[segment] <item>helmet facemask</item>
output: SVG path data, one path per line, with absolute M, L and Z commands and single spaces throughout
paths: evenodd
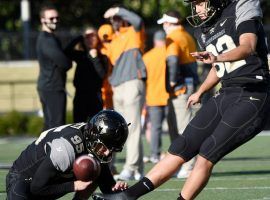
M 86 124 L 84 132 L 85 138 L 85 144 L 88 152 L 93 154 L 101 163 L 107 163 L 111 161 L 113 152 L 121 152 L 128 136 L 128 125 L 123 117 L 118 113 L 114 111 L 108 110 L 101 111 L 90 120 Z
M 95 127 L 91 126 L 90 127 L 88 123 L 87 129 L 86 127 L 85 131 L 85 135 L 86 147 L 89 153 L 91 153 L 102 163 L 107 163 L 111 162 L 113 149 L 108 148 L 100 139 L 99 136 L 100 135 L 99 133 L 103 130 L 96 130 Z M 102 152 L 107 152 L 107 151 L 109 152 L 105 154 Z
M 210 0 L 206 0 L 205 3 L 205 13 L 203 13 L 197 14 L 196 9 L 196 1 L 192 1 L 191 4 L 191 8 L 192 14 L 186 18 L 190 25 L 194 27 L 199 27 L 205 24 L 211 20 L 216 13 L 216 9 L 211 4 Z M 204 19 L 203 21 L 200 17 L 200 15 L 205 15 L 206 17 L 205 21 Z
M 87 149 L 91 150 L 89 151 L 95 155 L 101 163 L 107 163 L 111 162 L 112 158 L 112 152 L 114 152 L 107 147 L 106 146 L 103 142 L 98 139 L 97 141 L 89 142 L 89 148 Z M 106 154 L 104 153 L 107 152 Z

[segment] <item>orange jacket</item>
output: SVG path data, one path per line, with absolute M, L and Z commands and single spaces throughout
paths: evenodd
M 195 52 L 196 50 L 196 45 L 195 41 L 189 33 L 181 26 L 180 27 L 176 29 L 166 36 L 166 50 L 167 48 L 166 58 L 170 56 L 177 56 L 179 59 L 180 64 L 186 64 L 196 62 L 196 59 L 190 55 L 191 52 Z
M 168 92 L 169 92 L 171 96 L 177 96 L 186 92 L 185 79 L 185 73 L 182 73 L 193 64 L 197 62 L 196 61 L 190 54 L 191 52 L 195 52 L 196 50 L 196 45 L 195 41 L 189 33 L 181 26 L 179 26 L 169 34 L 167 35 L 166 40 L 166 64 L 167 62 L 166 71 L 166 88 Z M 178 65 L 172 66 L 171 66 L 167 64 L 171 62 L 169 61 L 176 58 L 179 61 Z M 176 84 L 172 89 L 170 85 L 170 84 L 170 80 L 176 83 Z
M 142 79 L 146 78 L 146 69 L 142 59 L 142 50 L 144 42 L 144 32 L 143 23 L 141 17 L 134 13 L 125 9 L 121 8 L 117 14 L 125 20 L 130 23 L 130 27 L 121 27 L 119 31 L 113 35 L 108 54 L 110 60 L 113 66 L 113 70 L 109 80 L 112 86 L 117 86 L 127 81 L 138 79 Z
M 163 106 L 167 105 L 167 100 L 169 96 L 165 88 L 165 81 L 166 59 L 166 46 L 162 47 L 155 47 L 153 48 L 149 51 L 144 54 L 143 59 L 146 66 L 147 75 L 146 86 L 146 104 L 149 106 Z

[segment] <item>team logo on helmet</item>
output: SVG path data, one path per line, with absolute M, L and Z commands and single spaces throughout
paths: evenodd
M 88 121 L 85 127 L 85 137 L 87 150 L 92 153 L 98 158 L 100 162 L 106 163 L 111 161 L 112 157 L 112 152 L 117 152 L 122 151 L 124 145 L 127 139 L 128 135 L 128 125 L 125 120 L 120 114 L 115 111 L 111 110 L 105 110 L 101 111 Z M 101 149 L 105 149 L 111 152 L 107 155 L 102 154 L 98 151 Z

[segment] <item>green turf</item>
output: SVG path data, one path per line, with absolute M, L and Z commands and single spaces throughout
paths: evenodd
M 229 155 L 219 162 L 214 169 L 213 174 L 207 186 L 197 198 L 197 199 L 202 200 L 264 200 L 270 199 L 270 147 L 269 149 L 270 140 L 270 136 L 257 136 L 251 141 Z M 28 138 L 20 139 L 16 139 L 0 139 L 0 163 L 9 163 L 17 157 L 22 149 L 32 140 Z M 165 200 L 176 199 L 180 189 L 185 181 L 173 178 L 166 183 L 149 194 L 146 195 L 140 199 L 152 200 L 156 200 L 160 199 Z M 0 200 L 5 199 L 6 198 L 5 189 L 5 176 L 8 170 L 0 170 Z M 122 153 L 117 156 L 117 167 L 120 171 L 123 164 L 125 154 Z M 170 142 L 166 134 L 163 138 L 164 144 L 163 148 L 166 150 Z M 64 196 L 61 200 L 67 200 L 72 198 L 72 194 Z M 145 164 L 146 172 L 152 167 L 152 164 Z M 145 152 L 149 152 L 149 147 L 144 140 Z M 135 183 L 133 182 L 129 182 L 129 186 Z

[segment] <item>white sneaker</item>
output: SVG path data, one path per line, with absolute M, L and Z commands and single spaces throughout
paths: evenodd
M 151 163 L 155 164 L 159 162 L 159 159 L 155 157 L 151 157 L 150 160 Z
M 150 157 L 146 156 L 143 157 L 143 162 L 146 163 L 150 162 Z
M 185 169 L 180 169 L 176 176 L 176 177 L 180 179 L 184 179 L 188 178 L 191 172 L 192 171 L 183 170 Z
M 137 171 L 135 171 L 134 174 L 134 179 L 137 181 L 141 180 L 143 178 L 143 174 Z
M 120 174 L 119 173 L 118 177 L 115 177 L 116 180 L 120 180 L 125 181 L 134 180 L 134 172 L 126 169 L 122 170 Z

